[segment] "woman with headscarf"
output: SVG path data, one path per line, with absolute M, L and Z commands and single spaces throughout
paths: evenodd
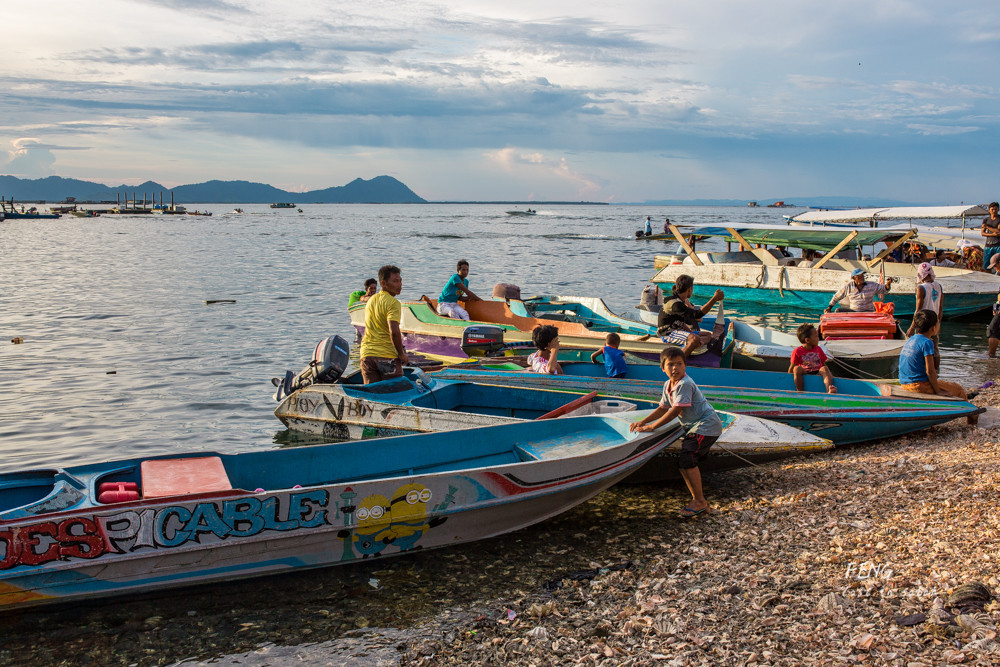
M 917 267 L 918 284 L 916 288 L 916 303 L 914 315 L 922 310 L 934 312 L 940 323 L 943 313 L 943 304 L 944 298 L 942 286 L 936 281 L 933 267 L 925 261 Z M 940 368 L 940 357 L 939 334 L 930 338 L 934 344 L 934 361 L 936 370 Z M 913 334 L 915 326 L 912 322 L 906 333 L 908 337 Z

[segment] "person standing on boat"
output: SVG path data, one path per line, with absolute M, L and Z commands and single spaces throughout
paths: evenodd
M 360 364 L 364 383 L 367 384 L 402 375 L 404 366 L 408 363 L 400 328 L 401 306 L 396 296 L 400 294 L 402 286 L 401 270 L 392 264 L 380 267 L 378 274 L 381 290 L 369 299 L 366 305 L 365 320 L 365 329 L 360 348 Z
M 663 227 L 663 233 L 665 234 L 669 234 L 670 232 L 669 228 L 670 228 L 671 223 L 669 218 L 665 218 L 665 221 Z
M 829 313 L 838 302 L 847 299 L 850 306 L 840 308 L 840 312 L 875 312 L 874 296 L 885 294 L 889 291 L 894 278 L 887 278 L 885 284 L 865 280 L 865 269 L 858 268 L 851 271 L 851 278 L 833 297 L 824 312 Z
M 652 235 L 651 217 L 648 215 L 645 221 L 644 232 L 644 236 L 648 236 Z
M 985 239 L 985 247 L 983 251 L 983 266 L 989 266 L 991 257 L 1000 252 L 1000 204 L 997 202 L 991 202 L 988 207 L 989 217 L 983 218 L 981 232 Z
M 711 342 L 711 332 L 699 330 L 699 321 L 709 312 L 713 305 L 725 298 L 722 290 L 717 290 L 709 301 L 699 308 L 692 305 L 690 299 L 693 294 L 694 279 L 689 275 L 681 274 L 672 287 L 672 295 L 664 304 L 658 316 L 657 333 L 664 342 L 682 347 L 686 359 L 696 349 Z
M 914 319 L 906 333 L 907 337 L 912 336 L 916 325 L 916 314 L 924 310 L 934 312 L 940 322 L 943 314 L 943 287 L 936 281 L 933 269 L 930 263 L 921 263 L 917 269 L 918 284 L 916 288 L 916 305 L 914 315 Z M 939 334 L 929 336 L 934 344 L 934 359 L 935 369 L 940 369 L 940 349 Z
M 473 300 L 482 300 L 468 288 L 468 276 L 470 268 L 468 261 L 463 259 L 457 262 L 457 271 L 448 281 L 439 296 L 437 308 L 438 315 L 468 321 L 470 318 L 468 312 L 458 303 L 459 297 L 464 297 L 466 301 Z

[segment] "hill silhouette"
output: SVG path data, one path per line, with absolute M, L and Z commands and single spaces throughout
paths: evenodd
M 213 180 L 207 182 L 168 188 L 154 181 L 148 181 L 138 185 L 108 186 L 92 182 L 55 176 L 38 179 L 24 179 L 3 174 L 0 178 L 0 193 L 6 198 L 14 197 L 15 201 L 34 201 L 59 202 L 71 197 L 79 201 L 115 201 L 118 196 L 141 199 L 144 194 L 158 199 L 162 192 L 165 201 L 172 192 L 175 203 L 268 203 L 282 201 L 300 203 L 423 203 L 426 202 L 398 179 L 384 175 L 367 180 L 357 178 L 346 185 L 305 192 L 290 192 L 262 183 Z

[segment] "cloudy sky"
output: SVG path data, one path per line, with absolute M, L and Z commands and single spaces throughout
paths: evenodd
M 761 4 L 737 0 L 533 0 L 422 2 L 287 0 L 35 0 L 5 4 L 0 93 L 0 173 L 35 178 L 54 174 L 116 185 L 155 180 L 169 186 L 215 179 L 260 181 L 298 192 L 389 173 L 429 200 L 521 199 L 632 202 L 656 199 L 734 198 L 758 199 L 821 195 L 897 198 L 920 203 L 984 202 L 1000 197 L 1000 3 L 985 0 L 945 3 L 938 0 L 769 0 Z

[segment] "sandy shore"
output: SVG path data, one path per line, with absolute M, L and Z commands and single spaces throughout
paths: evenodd
M 845 448 L 788 463 L 722 473 L 709 480 L 707 491 L 714 513 L 684 521 L 668 509 L 642 531 L 630 529 L 635 557 L 626 563 L 612 556 L 571 578 L 496 602 L 488 612 L 446 633 L 399 646 L 403 664 L 792 665 L 883 664 L 887 665 L 1000 664 L 1000 645 L 996 640 L 1000 602 L 987 597 L 1000 589 L 997 489 L 1000 485 L 999 428 L 974 429 L 957 420 L 907 437 Z M 1000 391 L 988 390 L 974 401 L 983 407 L 1000 405 Z

